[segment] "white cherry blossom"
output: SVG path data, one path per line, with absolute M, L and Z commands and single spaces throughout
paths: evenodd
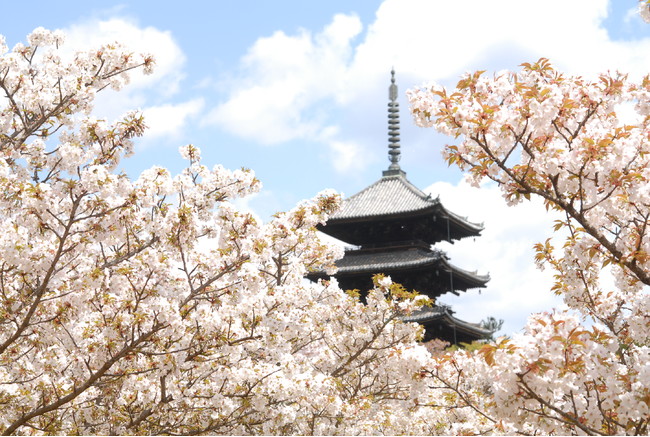
M 536 245 L 536 264 L 555 270 L 554 293 L 561 295 L 572 312 L 559 311 L 531 316 L 525 334 L 484 346 L 478 353 L 461 352 L 442 356 L 428 373 L 439 389 L 448 389 L 447 408 L 470 412 L 451 432 L 541 433 L 546 434 L 648 434 L 650 422 L 649 336 L 650 232 L 647 227 L 650 214 L 650 144 L 649 75 L 636 84 L 620 73 L 609 73 L 592 82 L 560 73 L 545 59 L 525 65 L 520 73 L 501 72 L 490 79 L 480 72 L 464 75 L 453 92 L 431 84 L 408 92 L 415 123 L 459 138 L 459 145 L 445 147 L 444 157 L 467 172 L 476 186 L 484 177 L 498 182 L 509 204 L 515 205 L 535 195 L 543 198 L 548 208 L 564 212 L 566 218 L 556 225 L 568 235 L 562 246 L 554 247 L 550 239 Z M 616 114 L 618 107 L 635 107 L 635 123 L 626 125 Z M 614 277 L 613 284 L 602 279 L 608 272 Z
M 126 73 L 150 72 L 154 59 L 132 53 L 116 43 L 66 57 L 60 54 L 63 36 L 40 28 L 9 52 L 0 39 L 0 89 L 4 96 L 0 110 L 0 254 L 0 430 L 7 434 L 312 434 L 425 433 L 428 429 L 427 417 L 415 400 L 429 390 L 422 376 L 431 356 L 416 340 L 421 328 L 399 321 L 399 316 L 424 304 L 421 298 L 400 295 L 389 280 L 380 278 L 364 304 L 338 287 L 336 281 L 312 283 L 303 278 L 311 270 L 335 271 L 334 262 L 343 253 L 319 240 L 315 227 L 339 207 L 339 196 L 328 190 L 263 224 L 233 206 L 233 201 L 261 188 L 252 171 L 203 165 L 199 148 L 190 144 L 179 149 L 188 166 L 178 176 L 154 166 L 133 180 L 116 172 L 121 160 L 133 153 L 132 139 L 145 133 L 143 115 L 132 111 L 113 123 L 91 117 L 95 94 L 108 86 L 118 89 L 128 84 Z

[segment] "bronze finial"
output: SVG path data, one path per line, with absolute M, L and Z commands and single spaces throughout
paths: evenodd
M 399 117 L 399 104 L 397 100 L 398 95 L 397 86 L 395 82 L 395 72 L 393 68 L 391 71 L 391 84 L 389 88 L 388 118 L 389 154 L 389 159 L 391 163 L 387 171 L 384 172 L 384 175 L 392 175 L 403 174 L 399 165 L 400 156 Z

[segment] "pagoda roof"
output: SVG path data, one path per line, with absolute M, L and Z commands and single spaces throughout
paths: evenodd
M 387 269 L 408 268 L 436 264 L 445 259 L 444 253 L 437 251 L 427 251 L 415 249 L 405 249 L 407 250 L 387 251 L 368 251 L 370 252 L 352 250 L 346 252 L 346 256 L 336 262 L 338 273 L 361 272 L 380 272 Z
M 401 320 L 405 322 L 416 322 L 425 325 L 437 322 L 452 328 L 465 336 L 475 339 L 488 338 L 494 331 L 482 327 L 480 324 L 472 323 L 464 321 L 452 315 L 450 308 L 444 305 L 435 305 L 431 307 L 424 307 L 407 316 L 402 317 Z
M 376 182 L 354 195 L 344 200 L 341 209 L 330 218 L 331 221 L 366 218 L 380 216 L 397 215 L 431 209 L 440 203 L 437 199 L 432 199 L 412 184 L 403 175 L 384 176 Z
M 338 269 L 336 276 L 366 273 L 374 274 L 379 273 L 390 274 L 393 270 L 424 269 L 434 267 L 447 272 L 451 272 L 458 286 L 462 285 L 464 289 L 484 287 L 490 279 L 489 275 L 482 275 L 462 269 L 448 262 L 446 255 L 442 251 L 417 248 L 409 248 L 400 250 L 380 251 L 362 251 L 357 250 L 347 251 L 345 256 L 335 263 Z M 453 294 L 458 294 L 456 290 L 450 290 Z
M 380 219 L 388 219 L 406 216 L 427 215 L 432 214 L 445 219 L 449 219 L 454 228 L 464 230 L 463 234 L 477 235 L 484 229 L 482 224 L 473 223 L 462 217 L 446 209 L 438 198 L 433 198 L 422 191 L 410 182 L 403 171 L 391 172 L 387 171 L 380 179 L 366 188 L 350 197 L 343 200 L 341 208 L 329 218 L 327 225 L 334 225 L 362 221 L 370 221 Z M 327 226 L 322 230 L 327 233 Z
M 445 240 L 450 242 L 470 236 L 478 236 L 483 229 L 483 225 L 470 222 L 465 218 L 453 213 L 445 208 L 438 198 L 433 198 L 419 189 L 408 180 L 405 172 L 400 168 L 401 151 L 399 131 L 399 108 L 397 88 L 394 69 L 392 70 L 389 90 L 388 119 L 389 136 L 388 153 L 390 164 L 387 170 L 383 171 L 381 178 L 361 191 L 342 201 L 341 208 L 329 218 L 326 224 L 318 226 L 319 230 L 349 244 L 364 246 L 371 244 L 384 244 L 394 239 L 400 240 L 417 239 L 433 244 Z

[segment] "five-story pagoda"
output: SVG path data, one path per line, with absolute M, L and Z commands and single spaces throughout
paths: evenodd
M 472 223 L 446 209 L 439 200 L 426 194 L 409 182 L 404 171 L 400 167 L 399 108 L 394 74 L 392 70 L 388 109 L 390 166 L 375 183 L 343 201 L 341 209 L 331 217 L 321 231 L 354 247 L 345 251 L 344 257 L 336 263 L 339 271 L 334 275 L 343 289 L 358 289 L 362 291 L 372 288 L 372 275 L 381 273 L 389 276 L 409 290 L 415 290 L 434 299 L 448 292 L 458 294 L 469 289 L 484 287 L 489 278 L 454 266 L 444 252 L 432 247 L 437 243 L 443 241 L 453 242 L 462 238 L 479 236 L 483 225 Z M 426 308 L 410 316 L 407 320 L 420 322 L 425 328 L 425 341 L 436 338 L 455 344 L 459 342 L 468 342 L 488 336 L 492 332 L 474 324 L 465 322 L 453 316 L 453 311 L 445 305 L 436 305 L 431 308 Z M 326 276 L 321 272 L 309 275 L 313 279 Z

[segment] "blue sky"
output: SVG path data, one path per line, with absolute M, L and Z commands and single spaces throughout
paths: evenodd
M 176 150 L 189 142 L 201 147 L 206 165 L 221 164 L 228 168 L 251 167 L 265 186 L 261 193 L 239 204 L 265 219 L 278 210 L 284 210 L 328 187 L 350 196 L 376 180 L 388 165 L 386 108 L 391 67 L 395 68 L 400 92 L 402 167 L 415 185 L 439 195 L 446 206 L 471 220 L 486 224 L 482 238 L 445 247 L 458 267 L 490 274 L 493 279 L 479 297 L 477 290 L 458 298 L 445 297 L 465 320 L 478 321 L 490 315 L 506 319 L 504 332 L 510 334 L 522 328 L 527 314 L 559 304 L 548 292 L 550 273 L 539 273 L 532 265 L 532 243 L 544 239 L 552 219 L 540 212 L 539 204 L 507 210 L 494 186 L 477 191 L 466 187 L 458 170 L 448 168 L 440 156 L 440 146 L 453 140 L 412 125 L 404 95 L 406 89 L 432 80 L 452 86 L 464 71 L 515 69 L 521 63 L 546 57 L 565 72 L 590 76 L 605 70 L 621 70 L 637 77 L 650 71 L 650 27 L 635 14 L 637 0 L 550 0 L 539 2 L 517 0 L 469 1 L 398 0 L 346 1 L 251 0 L 225 1 L 65 1 L 4 2 L 0 30 L 10 48 L 37 26 L 67 31 L 69 45 L 80 47 L 118 39 L 139 51 L 152 52 L 158 59 L 157 73 L 150 77 L 134 77 L 131 86 L 117 94 L 109 93 L 98 100 L 96 115 L 112 119 L 128 109 L 141 108 L 151 127 L 124 168 L 132 176 L 153 165 L 162 165 L 177 173 L 183 164 Z

